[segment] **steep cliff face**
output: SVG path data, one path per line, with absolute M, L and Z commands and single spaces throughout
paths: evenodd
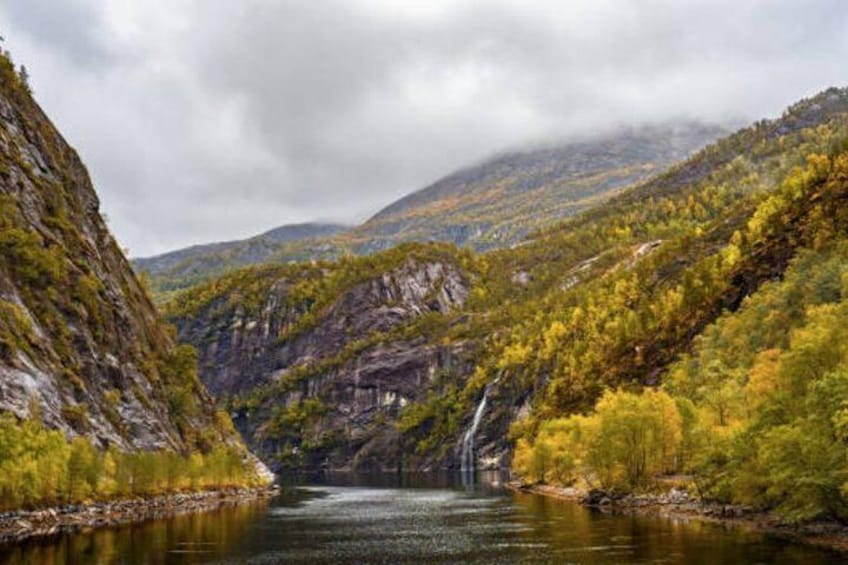
M 247 307 L 238 292 L 219 291 L 201 307 L 174 318 L 181 339 L 198 347 L 202 379 L 216 394 L 234 397 L 231 402 L 233 419 L 249 443 L 271 463 L 336 468 L 393 467 L 399 463 L 402 450 L 395 424 L 404 406 L 422 400 L 449 371 L 468 373 L 466 343 L 442 343 L 410 327 L 433 319 L 446 320 L 466 303 L 471 285 L 468 275 L 451 255 L 433 255 L 426 250 L 419 256 L 410 256 L 366 269 L 341 285 L 324 304 L 316 294 L 304 294 L 304 286 L 339 277 L 336 268 L 296 272 L 284 267 L 258 274 L 258 300 L 250 299 Z M 246 272 L 237 277 L 249 286 L 256 272 Z
M 0 56 L 0 411 L 9 411 L 20 417 L 40 417 L 48 426 L 65 431 L 70 436 L 85 435 L 100 446 L 111 445 L 126 449 L 184 449 L 236 438 L 219 429 L 209 396 L 194 374 L 190 352 L 176 347 L 99 213 L 99 203 L 84 165 L 30 96 L 7 59 Z

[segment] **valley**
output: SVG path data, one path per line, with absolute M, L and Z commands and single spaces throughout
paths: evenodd
M 0 60 L 0 536 L 0 556 L 26 563 L 46 554 L 71 559 L 78 545 L 92 545 L 95 557 L 112 558 L 116 546 L 142 560 L 184 551 L 205 560 L 192 544 L 212 543 L 214 557 L 358 561 L 377 551 L 349 541 L 397 516 L 449 540 L 434 549 L 412 533 L 396 558 L 488 561 L 493 550 L 469 548 L 462 540 L 487 540 L 490 529 L 504 527 L 510 556 L 537 562 L 601 549 L 606 562 L 623 554 L 625 563 L 666 555 L 660 536 L 686 558 L 703 551 L 730 562 L 798 556 L 823 563 L 836 554 L 770 539 L 766 533 L 844 550 L 848 515 L 848 338 L 848 89 L 831 87 L 734 132 L 691 120 L 644 125 L 496 154 L 395 201 L 360 225 L 313 223 L 285 225 L 247 239 L 204 244 L 130 262 L 110 232 L 86 166 L 34 99 L 27 73 L 3 53 Z M 147 548 L 132 544 L 133 535 L 153 539 L 160 528 L 177 533 Z M 566 540 L 546 529 L 548 514 L 577 537 Z M 699 520 L 753 526 L 721 533 Z M 574 500 L 561 504 L 536 495 L 565 495 Z M 281 527 L 292 527 L 285 546 L 278 545 Z M 315 531 L 327 531 L 326 545 L 314 545 Z M 686 520 L 682 529 L 663 520 L 666 515 Z M 479 522 L 459 523 L 465 511 Z
M 371 256 L 301 265 L 262 266 L 241 270 L 185 291 L 164 306 L 165 317 L 178 328 L 178 336 L 199 350 L 201 378 L 222 400 L 249 444 L 274 467 L 340 470 L 461 468 L 468 431 L 474 429 L 474 466 L 495 468 L 518 464 L 524 475 L 547 481 L 560 472 L 557 452 L 565 440 L 557 436 L 548 456 L 538 453 L 532 438 L 543 437 L 561 414 L 584 414 L 606 390 L 634 391 L 659 385 L 710 325 L 744 307 L 766 285 L 793 270 L 797 256 L 838 245 L 839 219 L 838 191 L 818 191 L 837 161 L 845 129 L 846 92 L 835 89 L 792 106 L 781 119 L 760 122 L 723 139 L 677 165 L 565 223 L 535 233 L 521 246 L 480 254 L 439 243 L 406 244 Z M 577 480 L 580 464 L 574 461 L 565 466 L 562 480 Z

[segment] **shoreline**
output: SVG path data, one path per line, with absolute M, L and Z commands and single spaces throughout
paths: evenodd
M 83 504 L 75 504 L 31 510 L 0 512 L 0 546 L 14 544 L 35 539 L 144 522 L 151 520 L 164 519 L 186 514 L 207 512 L 220 508 L 270 498 L 279 492 L 279 488 L 275 485 L 269 487 L 220 489 L 204 491 L 164 494 L 149 498 L 135 498 Z
M 673 490 L 666 494 L 627 495 L 619 497 L 610 497 L 598 491 L 588 492 L 580 489 L 542 485 L 529 485 L 514 480 L 503 484 L 507 489 L 513 492 L 538 495 L 572 502 L 604 512 L 644 516 L 655 516 L 690 521 L 697 521 L 743 528 L 795 542 L 823 548 L 840 553 L 843 557 L 848 555 L 848 526 L 833 521 L 819 521 L 797 524 L 788 522 L 777 515 L 743 506 L 704 502 L 688 496 L 685 492 Z

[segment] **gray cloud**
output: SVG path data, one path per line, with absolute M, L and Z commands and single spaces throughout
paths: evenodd
M 38 38 L 45 46 L 67 58 L 71 65 L 91 69 L 109 64 L 111 57 L 108 49 L 102 40 L 105 36 L 101 14 L 89 3 L 83 0 L 66 0 L 59 2 L 48 0 L 28 0 L 24 2 L 3 3 L 8 21 L 21 28 L 38 34 Z M 11 25 L 8 31 L 13 32 Z
M 581 136 L 616 126 L 686 118 L 714 121 L 753 119 L 777 114 L 785 105 L 831 85 L 848 85 L 844 62 L 848 55 L 848 7 L 841 1 L 738 0 L 538 1 L 323 0 L 311 2 L 252 0 L 233 2 L 202 0 L 5 0 L 0 6 L 0 27 L 15 58 L 29 67 L 37 97 L 87 161 L 116 235 L 137 256 L 193 243 L 247 236 L 284 223 L 318 219 L 358 221 L 399 196 L 493 152 L 531 142 Z

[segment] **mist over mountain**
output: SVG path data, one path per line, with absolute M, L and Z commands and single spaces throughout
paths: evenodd
M 281 239 L 262 235 L 239 242 L 193 247 L 150 258 L 134 260 L 135 269 L 150 274 L 154 291 L 173 291 L 246 264 L 298 261 L 339 257 L 346 253 L 368 254 L 406 242 L 443 241 L 479 251 L 518 244 L 529 234 L 602 202 L 625 187 L 654 175 L 725 133 L 721 127 L 685 122 L 674 125 L 621 129 L 614 133 L 575 143 L 549 144 L 523 151 L 504 153 L 456 172 L 391 204 L 363 224 L 347 229 L 328 230 L 322 238 L 316 230 L 279 228 L 292 236 Z
M 538 140 L 569 140 L 613 131 L 617 127 L 697 120 L 720 125 L 732 119 L 738 126 L 776 112 L 798 99 L 844 81 L 846 10 L 838 0 L 752 2 L 652 0 L 624 5 L 615 0 L 539 0 L 445 1 L 332 0 L 302 3 L 248 0 L 239 3 L 157 0 L 125 4 L 98 0 L 5 0 L 0 7 L 2 31 L 20 63 L 26 64 L 42 105 L 75 143 L 88 164 L 118 240 L 136 256 L 150 256 L 198 243 L 241 239 L 277 226 L 317 219 L 355 225 L 396 199 L 445 175 L 508 148 L 521 149 Z

